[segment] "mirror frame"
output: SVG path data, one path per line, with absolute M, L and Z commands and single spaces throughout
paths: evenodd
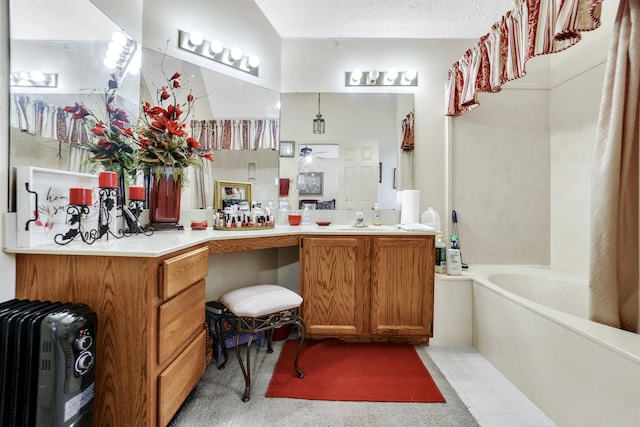
M 226 189 L 229 188 L 238 188 L 242 190 L 245 196 L 243 200 L 247 200 L 250 205 L 252 201 L 251 186 L 252 184 L 249 182 L 241 182 L 229 181 L 215 180 L 215 188 L 213 205 L 216 212 L 222 209 L 223 205 L 222 201 L 228 199 L 225 197 Z

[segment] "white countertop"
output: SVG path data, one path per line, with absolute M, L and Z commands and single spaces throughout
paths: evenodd
M 223 231 L 213 230 L 210 226 L 207 230 L 157 231 L 152 236 L 135 235 L 118 239 L 112 237 L 99 240 L 90 245 L 78 240 L 65 245 L 48 245 L 26 248 L 13 247 L 4 249 L 6 253 L 23 254 L 74 255 L 101 256 L 154 257 L 161 256 L 213 240 L 300 235 L 409 235 L 435 235 L 433 231 L 406 231 L 392 225 L 372 226 L 365 228 L 355 228 L 348 225 L 341 225 L 319 226 L 314 224 L 307 226 L 276 226 L 270 229 L 263 229 L 232 231 Z

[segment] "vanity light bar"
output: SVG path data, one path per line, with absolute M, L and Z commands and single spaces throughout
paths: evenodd
M 58 84 L 58 73 L 45 73 L 35 70 L 30 72 L 22 71 L 12 72 L 10 75 L 10 87 L 23 87 L 46 88 L 56 88 Z
M 179 29 L 179 48 L 226 65 L 253 75 L 257 77 L 259 74 L 259 68 L 260 62 L 259 58 L 255 55 L 248 56 L 243 54 L 242 49 L 235 47 L 230 49 L 223 46 L 219 40 L 208 41 L 203 38 L 199 32 L 187 32 Z
M 362 71 L 358 69 L 345 72 L 345 86 L 418 86 L 418 72 L 414 69 L 408 69 L 405 71 L 399 71 L 391 68 L 389 71 L 380 71 L 376 70 L 368 71 Z

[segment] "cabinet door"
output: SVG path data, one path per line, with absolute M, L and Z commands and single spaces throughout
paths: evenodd
M 391 336 L 428 337 L 432 336 L 434 275 L 434 260 L 435 252 L 433 236 L 423 237 L 378 237 L 373 239 L 371 303 L 371 315 L 370 328 L 373 335 Z
M 368 290 L 369 276 L 369 239 L 353 237 L 306 237 L 301 240 L 300 255 L 300 288 L 303 299 L 301 314 L 307 325 L 308 336 L 321 336 L 344 337 L 361 335 L 365 330 L 368 319 L 367 311 L 369 294 Z

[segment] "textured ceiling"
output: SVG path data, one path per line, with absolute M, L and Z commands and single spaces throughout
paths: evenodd
M 254 0 L 282 38 L 319 38 L 323 39 L 344 38 L 477 38 L 489 32 L 491 25 L 514 6 L 514 0 Z

